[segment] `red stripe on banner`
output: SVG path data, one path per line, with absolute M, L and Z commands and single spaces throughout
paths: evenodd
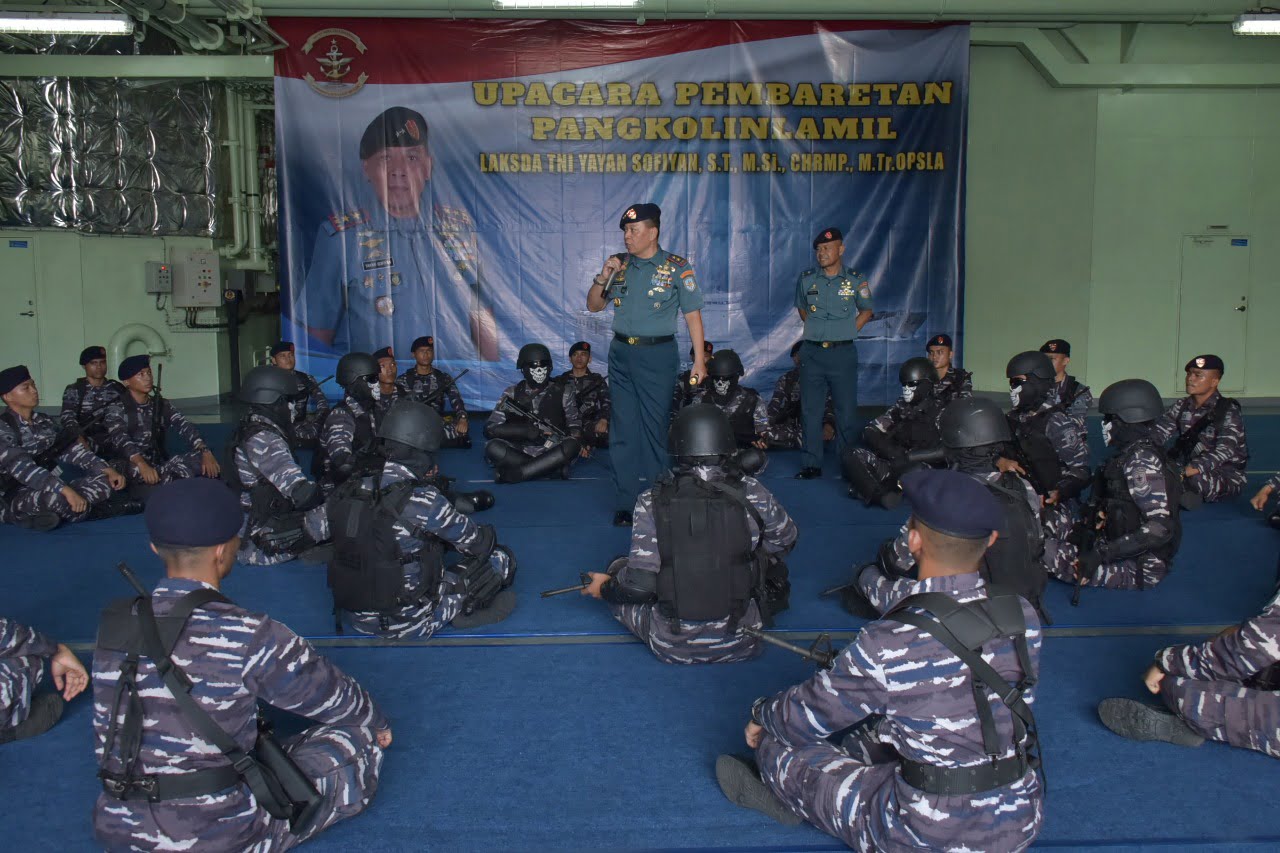
M 563 72 L 728 45 L 829 32 L 896 29 L 937 29 L 947 24 L 871 21 L 674 21 L 637 24 L 613 21 L 476 19 L 461 20 L 419 19 L 311 18 L 271 18 L 270 24 L 290 45 L 276 54 L 275 74 L 282 77 L 307 78 L 336 87 L 369 84 L 441 83 L 506 78 Z

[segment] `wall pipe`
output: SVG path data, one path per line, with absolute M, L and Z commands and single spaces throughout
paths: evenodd
M 225 143 L 228 150 L 228 161 L 230 176 L 230 202 L 232 214 L 233 236 L 232 243 L 221 248 L 219 252 L 223 257 L 234 258 L 242 252 L 246 243 L 245 230 L 243 188 L 242 180 L 243 160 L 243 144 L 241 124 L 243 119 L 239 95 L 228 85 L 226 93 L 227 139 Z
M 189 16 L 188 9 L 169 0 L 111 0 L 112 4 L 124 9 L 145 22 L 153 16 L 169 28 L 181 32 L 193 49 L 212 51 L 220 49 L 225 41 L 225 36 L 221 28 L 193 14 Z
M 250 102 L 242 97 L 241 101 L 242 117 L 242 134 L 244 138 L 243 159 L 245 172 L 243 185 L 245 198 L 247 203 L 246 222 L 246 229 L 250 260 L 256 263 L 265 263 L 262 242 L 262 209 L 260 191 L 260 154 L 258 146 L 257 118 Z
M 117 365 L 125 358 L 130 345 L 140 341 L 147 349 L 147 354 L 154 356 L 169 355 L 170 351 L 160 334 L 151 326 L 140 323 L 131 323 L 123 326 L 114 333 L 108 344 L 108 363 Z

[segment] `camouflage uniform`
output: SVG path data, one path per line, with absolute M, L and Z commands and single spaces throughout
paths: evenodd
M 387 412 L 395 402 L 406 397 L 408 393 L 407 389 L 403 384 L 398 376 L 393 383 L 392 388 L 390 392 L 380 388 L 379 395 L 375 403 L 374 409 L 376 414 L 379 418 Z
M 295 370 L 296 378 L 301 389 L 301 393 L 289 401 L 289 411 L 294 435 L 298 441 L 313 444 L 319 440 L 321 427 L 330 409 L 329 404 L 319 384 L 311 374 Z M 310 407 L 315 407 L 313 412 L 308 411 Z
M 32 695 L 43 678 L 44 661 L 57 653 L 57 643 L 46 635 L 5 617 L 0 617 L 0 728 L 14 727 L 26 720 L 29 714 Z
M 976 794 L 948 796 L 928 794 L 907 784 L 898 771 L 898 757 L 945 768 L 976 766 L 991 760 L 985 752 L 970 673 L 957 657 L 925 631 L 893 621 L 876 621 L 866 625 L 830 668 L 764 702 L 757 713 L 765 730 L 756 757 L 765 783 L 797 814 L 854 849 L 865 851 L 945 850 L 950 851 L 1021 851 L 1030 845 L 1043 821 L 1041 783 L 1030 769 L 1018 782 Z M 964 603 L 986 598 L 986 588 L 977 573 L 915 581 L 904 594 L 939 592 Z M 1004 678 L 1016 684 L 1023 677 L 1011 640 L 989 642 L 983 655 Z M 1011 745 L 1001 758 L 1014 755 L 1012 716 L 996 694 L 986 690 L 1000 743 Z M 1035 611 L 1023 601 L 1032 666 L 1037 669 L 1042 636 Z M 826 738 L 863 720 L 852 750 L 835 745 Z M 1028 706 L 1034 703 L 1034 688 L 1022 694 Z
M 601 420 L 609 421 L 611 417 L 611 403 L 609 386 L 605 376 L 589 370 L 582 376 L 574 376 L 572 370 L 567 371 L 558 376 L 557 380 L 564 382 L 573 391 L 582 422 L 587 443 L 597 446 L 607 446 L 608 432 L 598 435 L 595 431 L 596 424 Z
M 1243 686 L 1242 682 L 1280 660 L 1280 594 L 1266 605 L 1261 614 L 1244 622 L 1238 630 L 1197 644 L 1171 646 L 1158 652 L 1155 660 L 1168 675 L 1161 681 L 1161 696 L 1166 705 L 1202 737 L 1280 757 L 1280 693 Z
M 172 455 L 165 459 L 159 458 L 152 434 L 152 421 L 155 402 L 150 400 L 137 406 L 136 425 L 132 429 L 125 402 L 117 401 L 108 407 L 106 418 L 113 453 L 123 458 L 122 470 L 131 485 L 144 483 L 139 469 L 131 458 L 140 453 L 144 460 L 154 467 L 160 478 L 159 483 L 202 475 L 202 453 L 208 449 L 197 428 L 167 400 L 162 401 L 162 421 L 165 433 L 175 432 L 192 448 L 188 452 Z
M 468 419 L 467 408 L 452 376 L 433 367 L 429 374 L 422 375 L 414 366 L 399 376 L 399 382 L 408 398 L 420 402 L 431 396 L 436 395 L 433 407 L 445 421 L 445 441 L 455 441 L 459 436 L 457 429 L 458 423 Z M 445 405 L 446 400 L 449 404 L 450 413 L 446 418 Z M 447 387 L 442 393 L 436 394 L 443 384 Z
M 940 446 L 940 419 L 943 408 L 941 404 L 932 399 L 922 400 L 918 403 L 907 404 L 900 397 L 883 413 L 870 422 L 866 428 L 877 430 L 887 436 L 891 436 L 897 426 L 913 418 L 928 417 L 932 412 L 932 428 Z M 847 454 L 862 463 L 866 469 L 883 487 L 892 486 L 895 481 L 892 462 L 868 447 L 848 448 Z M 915 449 L 929 449 L 927 448 L 910 448 L 900 445 L 905 453 Z
M 1152 524 L 1168 525 L 1173 512 L 1165 479 L 1166 472 L 1156 451 L 1149 446 L 1142 446 L 1131 453 L 1124 463 L 1123 475 L 1143 521 L 1139 534 L 1148 534 Z M 1120 589 L 1137 589 L 1153 587 L 1167 576 L 1169 563 L 1152 553 L 1148 552 L 1136 556 L 1102 564 L 1087 582 L 1091 586 Z M 1065 540 L 1067 536 L 1057 537 L 1051 548 L 1046 525 L 1046 546 L 1044 562 L 1052 576 L 1073 585 L 1076 581 L 1076 563 L 1079 553 L 1077 546 Z M 1099 531 L 1098 546 L 1106 544 L 1105 534 Z
M 1088 386 L 1077 382 L 1075 399 L 1068 406 L 1064 407 L 1064 411 L 1076 420 L 1083 427 L 1088 412 L 1094 401 L 1093 394 Z M 1067 382 L 1076 378 L 1069 375 L 1062 382 L 1054 384 L 1049 393 L 1047 401 L 1050 405 L 1061 405 Z
M 286 553 L 271 555 L 266 554 L 248 538 L 260 529 L 253 526 L 249 513 L 252 501 L 248 490 L 265 480 L 285 498 L 302 482 L 308 479 L 295 459 L 288 441 L 278 427 L 267 418 L 257 414 L 250 414 L 249 420 L 266 428 L 256 430 L 234 451 L 234 462 L 242 487 L 240 502 L 246 514 L 238 560 L 249 565 L 274 565 L 294 560 L 296 555 Z M 329 525 L 325 506 L 321 505 L 305 512 L 304 521 L 307 534 L 317 543 L 329 540 Z
M 322 472 L 320 478 L 321 485 L 328 491 L 335 485 L 334 470 L 354 465 L 362 449 L 355 446 L 358 420 L 364 423 L 371 439 L 376 432 L 377 420 L 376 403 L 373 413 L 366 409 L 363 404 L 348 395 L 342 404 L 334 407 L 326 418 L 321 433 L 321 445 L 323 452 Z
M 450 622 L 461 610 L 466 598 L 464 594 L 453 592 L 454 586 L 443 578 L 436 589 L 424 589 L 419 562 L 405 563 L 403 599 L 416 603 L 401 606 L 395 613 L 384 614 L 374 611 L 353 611 L 349 613 L 351 627 L 358 632 L 395 639 L 428 638 Z M 413 491 L 393 528 L 401 555 L 407 557 L 422 550 L 425 542 L 434 537 L 452 545 L 462 556 L 473 556 L 481 535 L 480 528 L 465 515 L 455 510 L 450 501 L 431 485 L 418 485 Z M 382 471 L 380 489 L 415 478 L 409 468 L 397 462 L 387 461 Z M 496 547 L 489 559 L 494 571 L 505 579 L 510 573 L 510 558 L 505 550 Z M 374 478 L 366 477 L 366 484 L 372 484 Z
M 672 418 L 682 408 L 701 402 L 709 382 L 705 381 L 697 385 L 690 384 L 692 370 L 688 369 L 678 374 L 673 391 L 671 410 Z
M 854 581 L 860 591 L 878 612 L 883 613 L 908 596 L 918 591 L 919 582 L 911 576 L 915 568 L 915 560 L 909 550 L 907 543 L 908 528 L 905 523 L 891 545 L 891 560 L 901 577 L 889 578 L 875 562 L 865 565 Z M 1035 517 L 1040 518 L 1040 500 L 1030 483 L 1023 480 L 1028 505 Z M 979 474 L 965 472 L 983 484 L 995 483 L 1002 475 L 998 470 Z
M 707 388 L 702 397 L 701 403 L 714 405 L 726 414 L 734 430 L 735 438 L 740 447 L 749 445 L 758 437 L 763 437 L 769 427 L 769 416 L 767 407 L 760 395 L 755 389 L 739 385 L 726 397 L 722 397 L 716 393 L 713 382 L 709 380 Z
M 1245 427 L 1238 407 L 1233 405 L 1227 408 L 1220 430 L 1212 422 L 1201 434 L 1189 461 L 1185 463 L 1198 469 L 1199 474 L 1186 479 L 1187 485 L 1207 502 L 1218 501 L 1238 495 L 1246 483 L 1245 467 L 1249 458 Z M 1155 423 L 1153 438 L 1158 444 L 1165 444 L 1191 429 L 1202 418 L 1211 416 L 1221 394 L 1216 391 L 1197 409 L 1191 396 L 1174 403 Z
M 316 786 L 324 801 L 308 838 L 339 820 L 362 812 L 376 792 L 383 755 L 375 740 L 375 732 L 389 728 L 388 719 L 364 689 L 283 624 L 230 603 L 212 602 L 193 612 L 171 655 L 193 681 L 192 698 L 246 751 L 253 747 L 257 734 L 256 713 L 258 700 L 318 723 L 285 744 L 287 751 Z M 94 835 L 100 844 L 112 850 L 266 851 L 287 849 L 307 839 L 291 835 L 286 821 L 272 819 L 242 784 L 204 797 L 157 802 L 117 800 L 103 793 L 94 808 Z M 138 664 L 137 683 L 145 717 L 138 770 L 144 773 L 185 773 L 227 765 L 222 753 L 197 737 L 148 658 Z M 119 755 L 102 756 L 124 654 L 99 650 L 93 661 L 95 751 L 105 770 L 122 772 Z M 156 616 L 164 616 L 185 594 L 205 587 L 198 581 L 169 577 L 158 584 L 152 598 Z
M 933 395 L 943 406 L 955 399 L 967 398 L 972 396 L 972 373 L 952 366 L 943 378 L 935 380 L 933 387 Z
M 582 422 L 573 385 L 552 378 L 540 388 L 530 385 L 526 379 L 505 389 L 486 423 L 485 431 L 486 437 L 492 439 L 491 429 L 515 417 L 504 409 L 504 401 L 519 397 L 529 401 L 527 408 L 541 415 L 540 408 L 548 394 L 560 394 L 565 420 L 564 431 L 574 436 L 582 435 Z M 521 445 L 511 442 L 517 449 L 531 457 L 540 456 L 549 449 L 561 443 L 564 439 L 559 435 L 543 435 L 534 443 Z
M 665 617 L 653 602 L 640 604 L 608 604 L 614 617 L 649 646 L 654 655 L 662 662 L 683 664 L 735 662 L 754 658 L 763 651 L 763 642 L 730 629 L 731 618 L 703 622 L 680 620 L 678 630 L 673 630 L 672 620 Z M 798 536 L 798 529 L 783 507 L 762 484 L 750 476 L 741 478 L 741 486 L 747 500 L 755 507 L 764 523 L 763 548 L 771 555 L 784 556 L 793 548 Z M 653 504 L 653 491 L 652 487 L 641 494 L 635 506 L 629 557 L 617 575 L 622 580 L 628 572 L 660 573 L 661 563 Z M 763 623 L 757 602 L 753 600 L 737 622 L 739 626 L 761 628 Z M 726 475 L 722 468 L 698 465 L 689 469 L 704 480 L 724 480 Z M 748 513 L 748 527 L 754 540 L 761 535 L 755 517 Z
M 104 411 L 127 391 L 119 382 L 108 379 L 100 386 L 92 386 L 85 377 L 65 387 L 58 420 L 63 427 L 69 429 L 82 429 L 101 413 L 104 417 L 98 419 L 92 428 L 85 431 L 85 437 L 94 453 L 103 456 L 107 455 L 109 444 Z
M 795 368 L 785 373 L 778 379 L 766 410 L 770 422 L 763 434 L 770 447 L 775 448 L 800 449 L 803 444 L 803 432 L 800 419 L 801 403 L 800 395 L 799 368 Z M 834 409 L 828 392 L 826 409 L 823 419 L 824 425 L 835 426 Z
M 1087 484 L 1090 477 L 1090 460 L 1084 424 L 1065 411 L 1057 410 L 1048 415 L 1044 427 L 1045 435 L 1053 448 L 1060 466 L 1063 480 L 1069 477 Z M 1040 518 L 1046 539 L 1066 540 L 1074 526 L 1080 509 L 1079 502 L 1073 497 L 1044 507 Z M 1053 391 L 1039 408 L 1032 412 L 1015 410 L 1009 413 L 1010 425 L 1016 434 L 1015 424 L 1024 422 L 1053 408 Z
M 23 523 L 37 513 L 53 511 L 64 521 L 73 522 L 84 520 L 92 507 L 111 499 L 112 490 L 104 474 L 107 464 L 79 442 L 71 443 L 59 457 L 59 461 L 86 470 L 89 475 L 67 483 L 58 477 L 57 466 L 47 469 L 40 466 L 33 458 L 54 444 L 60 431 L 57 421 L 41 412 L 33 412 L 30 421 L 24 421 L 14 410 L 5 410 L 20 424 L 16 434 L 5 420 L 0 420 L 0 482 L 7 482 L 0 504 L 0 522 Z M 85 499 L 88 506 L 83 512 L 75 513 L 60 490 L 68 484 Z

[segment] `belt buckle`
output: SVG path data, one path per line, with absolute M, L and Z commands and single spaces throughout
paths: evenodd
M 639 338 L 634 336 L 630 336 L 626 338 L 628 345 L 637 345 Z
M 829 341 L 824 341 L 822 342 L 821 343 L 821 347 L 825 349 L 830 348 L 831 344 Z

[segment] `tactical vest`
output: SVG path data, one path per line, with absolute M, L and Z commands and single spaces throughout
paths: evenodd
M 294 370 L 296 380 L 300 389 L 298 393 L 288 399 L 292 406 L 292 423 L 296 425 L 304 422 L 308 414 L 308 406 L 313 388 L 316 384 L 308 375 L 301 371 Z
M 1000 504 L 1004 512 L 1005 525 L 995 543 L 985 552 L 979 573 L 987 583 L 1009 590 L 1027 600 L 1044 616 L 1042 598 L 1047 582 L 1047 572 L 1041 561 L 1044 548 L 1044 540 L 1042 528 L 1026 499 L 1026 491 L 1022 480 L 1015 473 L 1004 473 L 996 481 L 984 484 Z
M 412 480 L 400 481 L 384 488 L 380 486 L 380 475 L 374 475 L 372 483 L 354 476 L 336 490 L 327 506 L 335 553 L 328 565 L 328 584 L 332 591 L 336 611 L 378 612 L 385 615 L 411 603 L 405 588 L 405 566 L 415 562 L 420 564 L 420 590 L 423 595 L 435 595 L 443 570 L 443 549 L 438 539 L 425 540 L 421 550 L 408 554 L 402 553 L 394 528 L 419 482 Z
M 81 377 L 72 383 L 76 393 L 74 410 L 77 422 L 83 427 L 105 406 L 87 413 L 83 412 L 83 405 L 85 397 L 90 387 L 87 377 Z M 105 383 L 105 387 L 113 389 L 121 400 L 127 395 L 127 388 L 117 381 L 108 379 Z M 106 434 L 106 426 L 99 424 L 93 426 L 89 431 L 95 433 Z
M 1232 408 L 1236 409 L 1237 416 L 1240 416 L 1240 403 L 1233 398 L 1220 397 L 1213 409 L 1198 420 L 1185 432 L 1175 438 L 1168 455 L 1179 464 L 1184 466 L 1188 464 L 1194 456 L 1195 449 L 1199 444 L 1204 433 L 1212 426 L 1216 435 L 1220 435 L 1227 414 Z
M 704 394 L 703 402 L 713 405 L 725 412 L 729 419 L 733 433 L 738 444 L 749 444 L 757 438 L 754 414 L 759 395 L 753 389 L 741 388 L 740 386 L 735 388 L 729 397 L 722 400 L 711 388 Z M 737 406 L 730 411 L 726 406 L 733 400 L 737 396 Z M 734 394 L 741 390 L 741 395 Z
M 536 407 L 534 405 L 535 393 L 527 380 L 517 384 L 513 394 L 515 402 L 526 410 L 533 411 L 548 422 L 566 433 L 569 429 L 563 405 L 564 388 L 562 379 L 558 377 L 549 381 Z M 514 423 L 528 423 L 529 420 L 519 415 L 512 415 L 507 421 Z
M 1008 421 L 1030 481 L 1039 495 L 1046 495 L 1056 488 L 1062 477 L 1062 465 L 1055 448 L 1047 433 L 1048 419 L 1057 411 L 1056 407 L 1035 414 L 1024 420 L 1009 416 Z
M 658 610 L 676 626 L 679 620 L 706 622 L 729 618 L 735 621 L 745 613 L 750 600 L 759 597 L 763 582 L 761 566 L 756 557 L 760 542 L 752 538 L 748 522 L 749 504 L 738 485 L 720 481 L 708 481 L 686 471 L 661 480 L 654 488 L 653 503 L 660 562 L 657 584 Z M 764 525 L 757 521 L 762 539 Z
M 969 373 L 952 366 L 949 370 L 946 378 L 936 381 L 934 387 L 934 397 L 942 408 L 956 398 L 965 379 L 969 378 Z M 955 379 L 951 381 L 946 380 L 955 374 Z
M 148 424 L 150 431 L 149 446 L 143 450 L 150 450 L 156 464 L 166 462 L 169 458 L 165 445 L 165 436 L 167 429 L 163 399 L 153 398 L 150 402 L 155 408 Z M 141 404 L 137 403 L 129 392 L 120 394 L 120 399 L 126 415 L 128 433 L 131 438 L 140 435 L 142 427 Z
M 1106 514 L 1106 538 L 1110 542 L 1140 530 L 1143 517 L 1131 493 L 1124 471 L 1125 464 L 1142 446 L 1152 450 L 1161 462 L 1168 496 L 1169 520 L 1174 535 L 1168 543 L 1152 550 L 1151 554 L 1168 563 L 1177 551 L 1181 540 L 1180 501 L 1183 488 L 1181 473 L 1165 456 L 1162 450 L 1148 441 L 1135 441 L 1124 448 L 1105 462 L 1102 479 L 1104 486 L 1103 508 Z
M 253 436 L 261 432 L 270 432 L 280 436 L 288 444 L 290 439 L 277 425 L 264 423 L 246 415 L 238 424 L 228 444 L 221 468 L 229 485 L 250 497 L 248 520 L 251 528 L 259 525 L 269 519 L 278 517 L 295 509 L 294 502 L 261 475 L 253 486 L 246 486 L 240 476 L 236 460 L 236 451 L 242 449 Z M 245 452 L 246 460 L 253 461 Z
M 888 434 L 894 443 L 908 451 L 923 450 L 941 447 L 941 436 L 938 427 L 938 403 L 931 397 L 916 404 L 903 407 L 903 418 L 895 422 Z
M 903 759 L 900 766 L 904 782 L 927 793 L 943 796 L 965 796 L 1012 784 L 1040 766 L 1038 731 L 1033 714 L 1022 696 L 1037 681 L 1026 638 L 1026 624 L 1019 597 L 995 587 L 989 589 L 987 599 L 963 604 L 943 593 L 921 593 L 907 597 L 885 613 L 882 618 L 907 624 L 927 632 L 968 667 L 985 751 L 991 762 L 960 768 L 949 768 Z M 1011 685 L 982 656 L 984 644 L 1001 639 L 1012 642 L 1023 677 Z M 1012 756 L 997 758 L 1008 749 L 1000 743 L 987 691 L 991 692 L 1009 709 L 1013 724 Z M 910 608 L 920 608 L 924 613 L 913 612 Z
M 331 416 L 340 409 L 350 413 L 354 423 L 352 446 L 352 453 L 356 470 L 362 470 L 379 456 L 376 452 L 376 439 L 372 411 L 361 415 L 352 410 L 346 397 L 329 411 Z M 317 477 L 327 477 L 332 479 L 333 472 L 329 454 L 322 437 L 313 459 L 313 475 Z

